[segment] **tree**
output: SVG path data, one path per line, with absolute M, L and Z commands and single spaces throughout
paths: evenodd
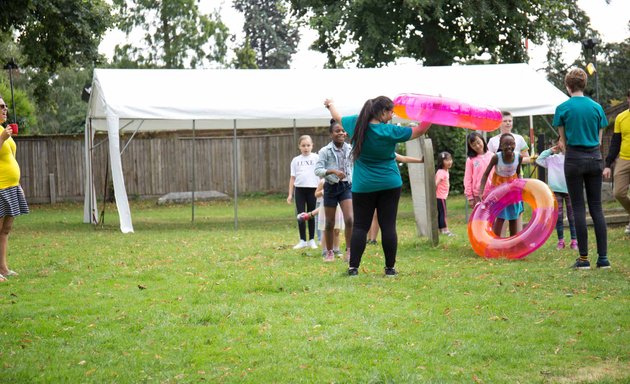
M 35 112 L 35 108 L 33 104 L 29 99 L 27 93 L 20 89 L 14 89 L 14 100 L 15 106 L 12 104 L 11 99 L 10 84 L 8 79 L 4 76 L 0 76 L 0 94 L 3 98 L 4 102 L 9 106 L 7 122 L 13 123 L 18 122 L 20 134 L 24 135 L 32 132 L 37 125 L 37 118 Z M 15 114 L 17 118 L 17 122 L 13 120 L 13 108 L 15 108 Z
M 38 113 L 40 120 L 45 123 L 39 131 L 42 133 L 57 134 L 67 134 L 83 132 L 86 117 L 87 105 L 81 98 L 83 88 L 86 84 L 90 84 L 93 76 L 93 69 L 69 68 L 61 68 L 57 71 L 57 75 L 50 81 L 51 94 L 52 98 L 55 102 L 44 106 L 40 106 Z
M 256 62 L 258 67 L 262 69 L 277 68 L 288 68 L 291 57 L 296 51 L 299 39 L 298 23 L 290 19 L 286 2 L 282 0 L 234 0 L 233 7 L 245 15 L 244 31 L 247 39 L 256 53 Z
M 196 68 L 216 63 L 223 65 L 227 50 L 226 41 L 229 35 L 228 28 L 222 22 L 218 12 L 208 15 L 200 14 L 196 0 L 113 0 L 114 6 L 117 11 L 116 17 L 119 21 L 117 25 L 128 36 L 138 29 L 144 32 L 143 44 L 139 45 L 127 44 L 116 46 L 113 62 L 118 66 L 130 66 L 152 68 Z
M 102 35 L 111 26 L 110 6 L 103 0 L 62 0 L 48 1 L 26 0 L 3 0 L 0 15 L 0 31 L 9 32 L 20 48 L 26 60 L 21 65 L 35 68 L 53 74 L 57 67 L 62 67 L 78 64 L 84 65 L 91 64 L 99 58 L 98 48 Z
M 258 69 L 258 66 L 256 62 L 256 52 L 252 48 L 250 44 L 249 40 L 245 40 L 242 46 L 234 50 L 235 56 L 236 56 L 232 63 L 235 69 Z
M 456 62 L 468 62 L 483 53 L 489 53 L 491 63 L 527 62 L 525 43 L 527 39 L 537 44 L 558 37 L 577 42 L 587 31 L 588 17 L 573 0 L 511 0 L 507 1 L 485 0 L 399 0 L 387 1 L 375 0 L 353 1 L 291 0 L 292 8 L 297 16 L 306 18 L 319 35 L 312 48 L 328 55 L 327 67 L 340 67 L 351 61 L 362 67 L 378 67 L 392 62 L 401 57 L 408 57 L 423 61 L 425 65 L 450 65 Z M 349 44 L 353 45 L 350 55 L 344 58 L 344 50 L 348 48 Z
M 600 104 L 609 105 L 616 101 L 624 101 L 625 96 L 630 88 L 630 52 L 630 38 L 621 43 L 614 43 L 604 45 L 601 50 L 602 58 L 598 58 L 598 63 L 600 95 Z M 589 81 L 590 88 L 594 86 L 594 80 Z
M 55 103 L 51 98 L 51 81 L 57 69 L 65 67 L 92 67 L 103 60 L 98 53 L 98 48 L 102 35 L 111 25 L 110 7 L 105 0 L 61 0 L 49 1 L 27 0 L 3 0 L 0 15 L 0 46 L 12 45 L 12 49 L 0 51 L 0 59 L 3 66 L 11 57 L 15 57 L 21 72 L 28 78 L 28 94 L 36 100 L 37 111 Z

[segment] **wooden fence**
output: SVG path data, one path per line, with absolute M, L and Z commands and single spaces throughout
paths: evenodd
M 129 136 L 121 136 L 121 148 L 125 147 L 122 158 L 123 172 L 129 198 L 152 198 L 171 192 L 191 191 L 194 171 L 195 191 L 212 190 L 223 192 L 231 196 L 234 190 L 233 150 L 234 139 L 230 132 L 216 132 L 197 132 L 194 139 L 190 132 L 136 135 L 129 143 Z M 82 135 L 41 136 L 20 136 L 15 138 L 18 147 L 17 158 L 21 171 L 21 183 L 29 203 L 46 203 L 58 201 L 81 201 L 84 196 L 84 139 Z M 268 133 L 256 131 L 239 131 L 237 137 L 238 159 L 238 193 L 271 192 L 287 192 L 291 159 L 299 154 L 295 137 L 308 133 L 313 138 L 315 152 L 331 140 L 325 128 L 298 129 L 295 135 L 292 130 L 279 130 Z M 102 199 L 105 189 L 105 176 L 108 171 L 108 144 L 106 135 L 96 135 L 92 152 L 94 184 L 98 198 Z M 193 167 L 193 147 L 196 160 Z

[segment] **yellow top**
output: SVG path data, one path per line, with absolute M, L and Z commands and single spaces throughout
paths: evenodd
M 620 148 L 619 157 L 624 160 L 630 160 L 630 109 L 621 113 L 616 117 L 614 127 L 614 133 L 621 133 L 621 144 Z
M 10 136 L 2 145 L 0 149 L 0 190 L 19 185 L 20 173 L 19 165 L 16 160 L 16 145 L 13 139 Z

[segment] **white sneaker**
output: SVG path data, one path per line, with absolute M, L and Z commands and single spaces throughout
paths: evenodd
M 626 227 L 624 232 L 625 234 L 630 235 L 630 222 Z
M 312 239 L 308 241 L 308 246 L 312 249 L 317 249 L 318 247 L 318 246 L 314 239 Z
M 300 242 L 296 244 L 293 248 L 294 249 L 300 249 L 304 248 L 308 246 L 308 243 L 306 241 L 302 240 L 300 240 Z

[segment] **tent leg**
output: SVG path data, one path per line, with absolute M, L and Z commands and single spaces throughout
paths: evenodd
M 98 222 L 96 195 L 94 188 L 94 179 L 92 162 L 93 150 L 93 135 L 92 118 L 89 118 L 86 123 L 85 134 L 85 152 L 84 156 L 85 164 L 85 185 L 84 189 L 85 193 L 84 206 L 84 223 L 88 223 L 96 225 Z
M 296 119 L 293 119 L 293 143 L 297 143 L 298 138 L 297 137 Z
M 233 121 L 233 164 L 234 168 L 233 173 L 234 173 L 233 177 L 234 181 L 233 180 L 234 186 L 234 230 L 237 231 L 238 229 L 238 156 L 237 133 L 237 123 L 235 118 Z
M 465 137 L 464 150 L 464 154 L 467 154 L 468 148 L 468 136 L 469 132 L 467 127 L 465 130 Z M 469 216 L 468 209 L 469 209 L 467 200 L 465 197 L 465 214 L 466 222 L 468 222 Z
M 196 161 L 195 130 L 196 121 L 194 119 L 192 122 L 192 131 L 193 135 L 192 146 L 192 161 L 191 170 L 192 174 L 191 203 L 191 213 L 192 217 L 191 220 L 194 224 L 195 218 L 195 195 L 196 185 L 195 170 L 196 172 L 195 165 Z

